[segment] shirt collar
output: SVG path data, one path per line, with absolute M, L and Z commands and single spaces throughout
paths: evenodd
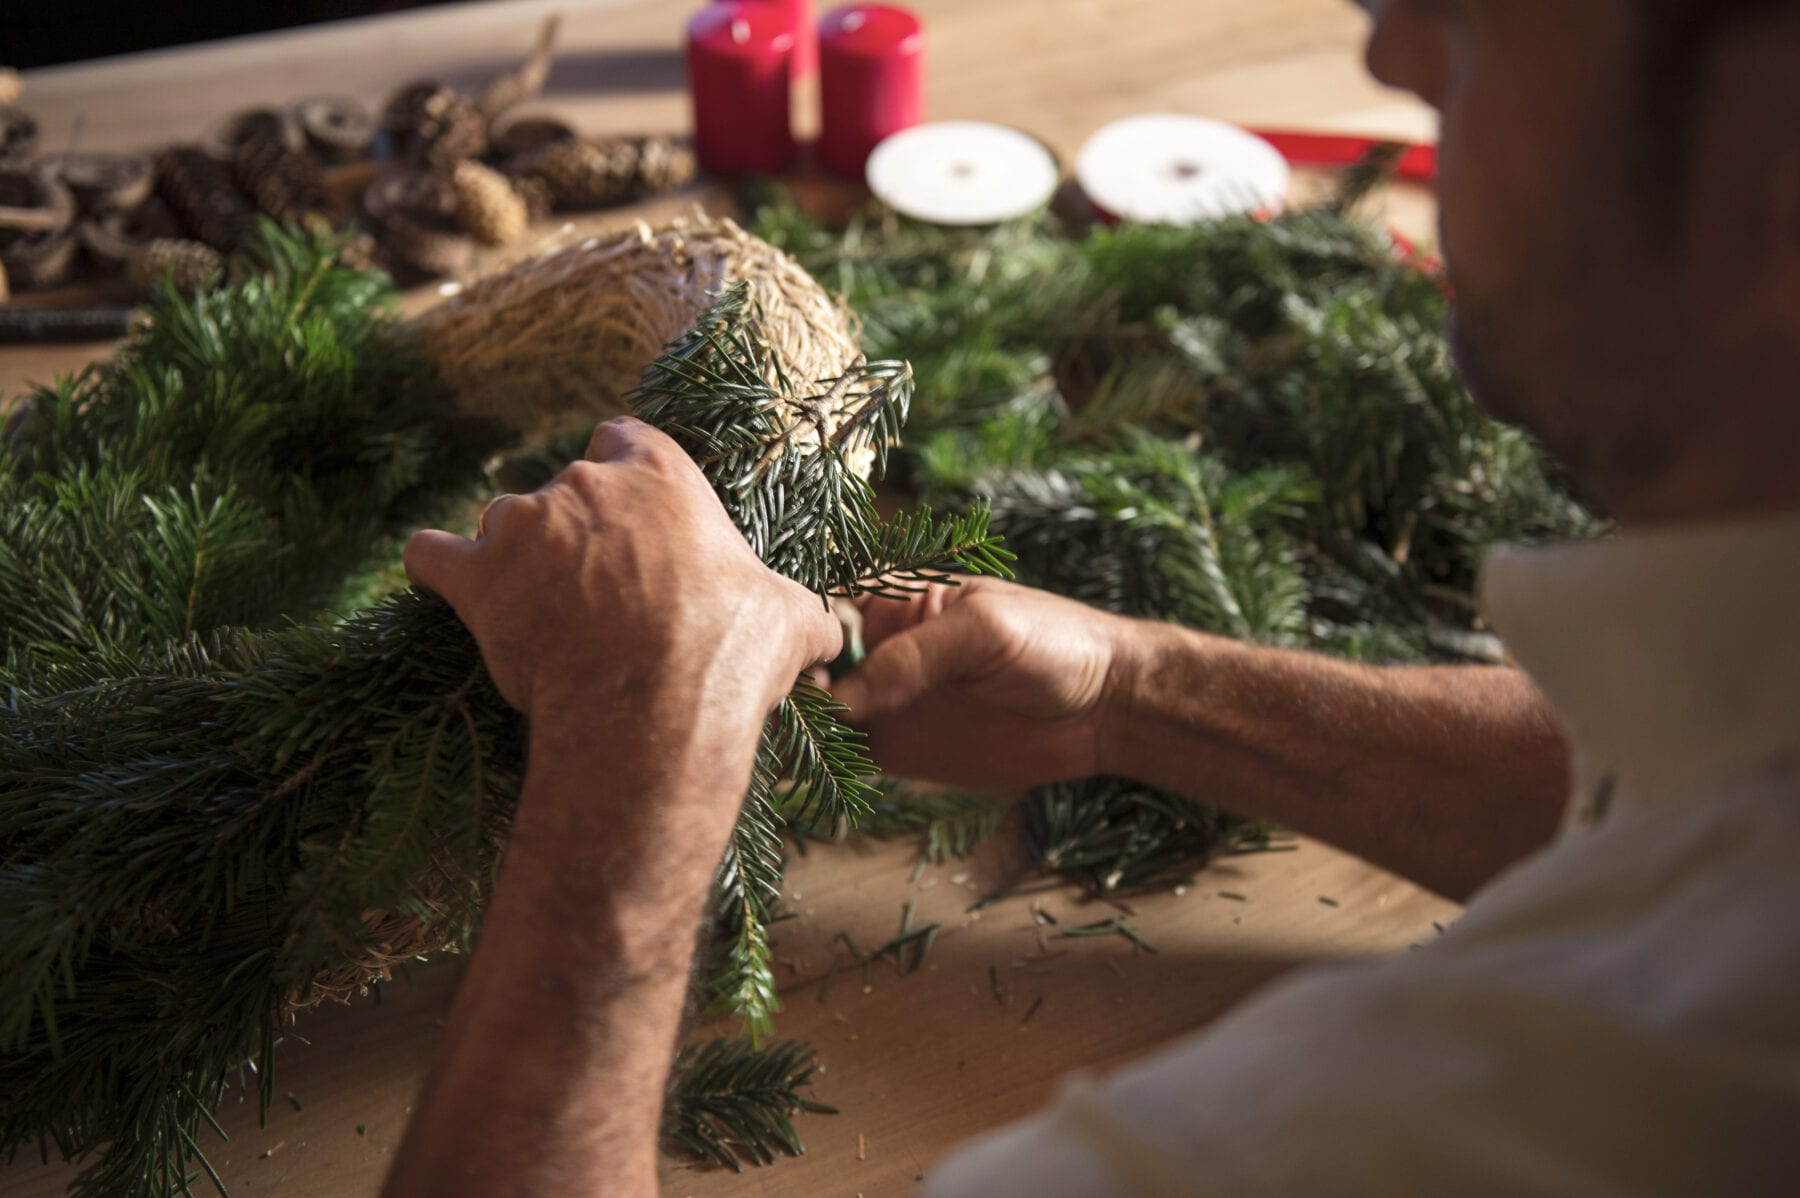
M 1754 770 L 1800 750 L 1800 515 L 1726 523 L 1667 526 L 1587 542 L 1500 551 L 1483 572 L 1483 610 L 1517 660 L 1528 670 L 1561 718 L 1574 744 L 1575 792 L 1571 820 L 1592 822 L 1612 801 L 1659 803 Z

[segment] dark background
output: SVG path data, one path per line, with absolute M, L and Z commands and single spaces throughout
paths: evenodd
M 0 0 L 0 65 L 28 68 L 345 18 L 434 5 L 448 0 Z

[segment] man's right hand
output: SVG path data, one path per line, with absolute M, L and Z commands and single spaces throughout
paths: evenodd
M 1137 626 L 1133 621 L 1021 586 L 981 577 L 956 586 L 938 585 L 907 601 L 867 597 L 860 603 L 869 656 L 857 671 L 833 683 L 834 695 L 850 708 L 849 721 L 869 732 L 872 754 L 884 770 L 907 777 L 955 785 L 1013 789 L 1106 771 L 1105 748 L 1113 715 L 1123 701 L 1125 651 Z

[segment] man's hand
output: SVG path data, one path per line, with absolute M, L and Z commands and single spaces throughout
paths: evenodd
M 833 684 L 836 697 L 850 707 L 849 720 L 868 731 L 875 760 L 895 774 L 956 785 L 1015 788 L 1102 772 L 1110 718 L 1120 703 L 1125 649 L 1138 624 L 1050 594 L 990 579 L 973 579 L 956 586 L 940 585 L 909 601 L 869 598 L 861 604 L 869 656 L 860 669 Z
M 787 690 L 801 670 L 834 654 L 840 629 L 815 596 L 761 564 L 736 530 L 699 470 L 668 436 L 635 419 L 619 418 L 598 426 L 585 456 L 536 493 L 502 498 L 489 509 L 485 534 L 473 541 L 437 530 L 420 531 L 406 546 L 405 565 L 415 584 L 443 595 L 474 634 L 499 691 L 514 706 L 540 719 L 562 702 L 592 710 L 597 695 L 646 683 L 691 687 L 695 701 L 744 699 L 765 709 Z
M 441 1052 L 383 1192 L 391 1198 L 654 1192 L 660 1112 L 704 901 L 746 789 L 764 718 L 802 670 L 837 652 L 840 630 L 816 597 L 762 565 L 736 530 L 699 470 L 669 438 L 636 420 L 620 419 L 599 426 L 586 457 L 540 491 L 493 504 L 475 541 L 429 530 L 412 538 L 405 559 L 414 582 L 444 595 L 473 632 L 502 695 L 531 717 L 528 769 L 499 878 Z

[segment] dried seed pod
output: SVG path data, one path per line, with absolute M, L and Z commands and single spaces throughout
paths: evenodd
M 95 262 L 110 270 L 123 269 L 130 257 L 133 249 L 139 242 L 129 238 L 102 218 L 81 220 L 76 229 L 77 239 Z
M 483 155 L 488 147 L 488 120 L 476 104 L 459 96 L 454 90 L 432 79 L 409 84 L 395 92 L 382 112 L 381 126 L 390 156 L 447 173 L 458 162 Z
M 85 214 L 134 211 L 151 195 L 154 179 L 153 163 L 146 155 L 85 153 L 62 156 L 59 165 L 60 177 L 72 192 L 81 212 Z
M 201 148 L 212 157 L 227 163 L 232 163 L 241 147 L 254 141 L 275 140 L 291 146 L 298 146 L 298 135 L 281 112 L 266 108 L 257 108 L 239 112 L 216 123 L 202 140 Z
M 524 63 L 515 70 L 501 74 L 491 81 L 478 97 L 476 104 L 484 116 L 490 121 L 519 104 L 539 94 L 547 78 L 551 63 L 554 41 L 560 26 L 560 16 L 552 13 L 542 24 L 535 46 Z
M 441 111 L 456 99 L 456 92 L 437 80 L 418 80 L 403 86 L 391 95 L 382 111 L 379 124 L 381 131 L 399 137 L 411 136 L 428 116 Z
M 264 213 L 285 224 L 300 226 L 306 223 L 308 218 L 322 216 L 327 208 L 322 174 L 311 158 L 290 148 L 282 141 L 271 138 L 257 138 L 244 143 L 238 148 L 234 172 L 237 186 L 250 196 Z
M 28 161 L 38 148 L 40 132 L 37 120 L 22 109 L 8 105 L 0 106 L 0 163 Z
M 160 200 L 153 197 L 133 211 L 104 213 L 79 221 L 76 230 L 78 239 L 93 260 L 108 270 L 123 270 L 135 247 L 153 239 L 181 237 L 181 230 Z
M 479 241 L 491 245 L 507 244 L 523 235 L 530 220 L 526 202 L 501 173 L 473 161 L 464 161 L 455 166 L 451 179 L 457 195 L 458 217 L 464 229 Z
M 365 190 L 362 203 L 365 214 L 376 225 L 384 224 L 390 215 L 403 211 L 426 211 L 445 216 L 453 216 L 456 208 L 456 194 L 446 179 L 426 172 L 407 169 L 392 169 L 377 175 Z
M 576 133 L 571 126 L 556 117 L 541 115 L 528 115 L 513 118 L 492 131 L 491 152 L 504 161 L 510 161 L 532 153 L 551 143 L 575 139 Z
M 376 132 L 375 121 L 365 106 L 352 98 L 321 96 L 298 101 L 289 108 L 289 118 L 299 129 L 309 149 L 326 163 L 338 164 L 359 160 L 368 155 Z
M 52 163 L 41 163 L 28 169 L 0 169 L 0 231 L 21 234 L 62 233 L 72 225 L 77 211 L 73 194 L 58 176 Z
M 60 232 L 10 233 L 5 235 L 8 239 L 0 248 L 0 268 L 4 268 L 11 282 L 21 289 L 41 289 L 55 286 L 67 278 L 76 260 L 79 244 L 72 231 L 65 230 Z
M 225 253 L 237 252 L 255 237 L 257 210 L 238 192 L 232 169 L 194 146 L 174 146 L 163 151 L 156 160 L 156 192 L 184 228 L 194 237 Z
M 638 142 L 638 158 L 636 172 L 636 192 L 640 195 L 657 195 L 681 189 L 691 183 L 697 171 L 697 159 L 690 144 L 682 139 L 651 135 Z
M 599 207 L 625 202 L 634 196 L 638 156 L 636 143 L 628 139 L 614 139 L 603 142 L 580 140 L 554 143 L 526 156 L 520 163 L 516 173 L 541 178 L 549 186 L 557 208 L 581 209 Z
M 381 245 L 395 265 L 428 275 L 462 273 L 472 265 L 474 242 L 462 232 L 456 216 L 458 201 L 456 190 L 447 179 L 427 172 L 412 170 L 391 170 L 376 177 L 364 193 L 363 206 L 371 221 L 379 227 Z
M 190 293 L 206 289 L 223 274 L 224 261 L 214 249 L 200 242 L 184 239 L 158 238 L 134 247 L 127 260 L 127 278 L 136 289 L 147 295 L 159 286 L 171 286 L 180 293 Z
M 458 98 L 437 115 L 428 118 L 421 126 L 417 135 L 415 159 L 431 169 L 447 173 L 459 163 L 483 155 L 488 149 L 488 121 L 475 104 Z

